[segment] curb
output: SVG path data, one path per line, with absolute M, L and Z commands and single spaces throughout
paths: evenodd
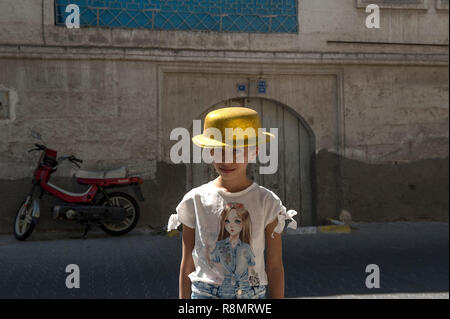
M 178 237 L 180 234 L 181 233 L 177 230 L 173 230 L 166 233 L 167 238 L 168 237 Z
M 351 229 L 349 225 L 328 225 L 326 226 L 319 226 L 318 228 L 320 232 L 325 233 L 350 233 L 351 231 Z
M 285 233 L 289 235 L 305 235 L 309 234 L 326 233 L 340 233 L 347 234 L 351 233 L 351 229 L 350 225 L 327 225 L 323 226 L 301 227 L 297 227 L 297 229 L 293 230 L 294 229 L 289 229 L 285 230 Z

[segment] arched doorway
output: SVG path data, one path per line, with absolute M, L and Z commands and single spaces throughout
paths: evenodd
M 260 114 L 262 125 L 268 132 L 270 128 L 278 128 L 279 142 L 278 149 L 279 153 L 278 164 L 278 171 L 274 174 L 258 174 L 259 163 L 249 165 L 249 176 L 257 183 L 275 192 L 280 198 L 287 209 L 293 209 L 300 213 L 295 217 L 300 226 L 316 225 L 315 196 L 315 138 L 311 129 L 301 116 L 287 106 L 272 100 L 261 98 L 235 98 L 216 104 L 203 112 L 195 119 L 202 119 L 202 129 L 203 127 L 203 120 L 207 113 L 215 109 L 234 106 L 242 106 L 252 108 Z M 216 178 L 217 174 L 212 166 L 203 164 L 190 164 L 187 170 L 187 187 L 190 189 Z

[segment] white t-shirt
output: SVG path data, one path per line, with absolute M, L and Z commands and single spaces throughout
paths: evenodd
M 249 284 L 253 286 L 267 284 L 267 277 L 264 264 L 265 228 L 278 217 L 278 225 L 275 230 L 279 233 L 283 232 L 285 218 L 293 220 L 288 227 L 295 228 L 296 224 L 291 217 L 297 213 L 293 211 L 288 215 L 285 207 L 277 195 L 268 189 L 255 183 L 240 192 L 231 193 L 219 188 L 212 181 L 188 191 L 176 208 L 177 214 L 172 215 L 169 220 L 168 231 L 174 229 L 181 223 L 195 230 L 195 244 L 192 254 L 196 270 L 189 275 L 191 282 L 198 281 L 217 285 L 228 284 L 245 286 Z

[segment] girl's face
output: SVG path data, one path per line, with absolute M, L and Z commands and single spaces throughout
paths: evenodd
M 228 149 L 211 149 L 210 153 L 213 158 L 213 163 L 214 167 L 219 175 L 225 180 L 230 180 L 244 176 L 246 176 L 246 169 L 248 165 L 249 153 L 249 147 L 244 147 L 246 148 Z M 231 155 L 230 162 L 225 162 L 227 161 L 226 154 L 227 150 Z M 256 150 L 255 156 L 257 153 L 257 147 Z
M 225 228 L 230 235 L 230 236 L 234 236 L 239 234 L 241 232 L 242 228 L 242 221 L 238 216 L 235 210 L 233 209 L 232 209 L 225 220 Z

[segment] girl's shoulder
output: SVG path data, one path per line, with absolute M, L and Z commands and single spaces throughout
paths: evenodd
M 255 187 L 255 190 L 258 191 L 261 197 L 261 200 L 266 201 L 279 201 L 280 199 L 278 195 L 273 191 L 261 185 L 257 184 L 257 187 Z
M 210 188 L 210 182 L 209 182 L 193 188 L 186 193 L 183 198 L 184 199 L 195 197 L 195 195 L 199 195 L 197 194 L 203 195 L 205 194 L 205 190 Z

